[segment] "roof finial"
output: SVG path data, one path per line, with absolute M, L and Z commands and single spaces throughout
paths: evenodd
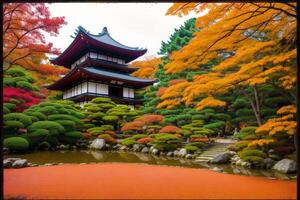
M 104 27 L 102 31 L 101 35 L 108 34 L 108 30 L 107 27 Z

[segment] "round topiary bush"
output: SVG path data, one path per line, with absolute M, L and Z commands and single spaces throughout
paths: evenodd
M 25 139 L 21 137 L 10 137 L 5 139 L 4 140 L 3 145 L 11 151 L 20 152 L 24 152 L 28 150 L 29 146 L 29 142 Z
M 44 129 L 48 130 L 51 135 L 57 135 L 63 133 L 65 130 L 65 128 L 60 124 L 56 122 L 50 121 L 37 121 L 39 122 L 35 122 L 30 126 L 28 128 L 29 132 L 31 132 L 35 131 L 39 129 Z
M 192 153 L 198 150 L 199 148 L 197 146 L 189 145 L 185 145 L 184 148 L 184 150 L 185 148 L 188 153 Z
M 22 88 L 28 90 L 33 90 L 33 86 L 29 83 L 26 81 L 19 81 L 17 82 L 16 83 L 16 87 Z
M 32 124 L 32 119 L 28 116 L 22 113 L 11 113 L 4 115 L 3 119 L 5 120 L 3 121 L 17 121 L 21 122 L 24 126 L 25 127 L 26 127 Z

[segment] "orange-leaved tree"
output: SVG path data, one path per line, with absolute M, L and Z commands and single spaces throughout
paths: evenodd
M 59 50 L 53 47 L 53 44 L 46 41 L 44 36 L 45 32 L 53 36 L 57 35 L 60 28 L 66 23 L 63 17 L 52 17 L 50 12 L 45 3 L 5 3 L 3 6 L 3 59 L 7 64 L 4 68 L 4 70 L 9 69 L 12 65 L 17 64 L 27 69 L 44 73 L 60 74 L 66 72 L 66 70 L 62 68 L 56 68 L 51 65 L 40 62 L 47 59 L 46 53 L 53 54 L 58 54 Z
M 265 95 L 259 89 L 265 85 L 271 85 L 281 91 L 287 98 L 291 105 L 296 105 L 296 39 L 296 3 L 269 3 L 176 3 L 168 10 L 167 14 L 174 15 L 185 15 L 192 11 L 199 13 L 207 11 L 207 13 L 201 16 L 196 19 L 196 26 L 200 31 L 196 32 L 194 38 L 188 44 L 178 51 L 173 52 L 170 57 L 170 62 L 164 67 L 167 73 L 176 73 L 188 69 L 199 69 L 212 60 L 216 60 L 217 63 L 209 73 L 193 77 L 193 80 L 185 85 L 181 88 L 182 94 L 178 95 L 178 87 L 168 88 L 165 93 L 169 92 L 168 99 L 165 94 L 160 97 L 164 100 L 160 105 L 166 105 L 170 98 L 188 105 L 196 105 L 198 111 L 206 107 L 225 106 L 225 102 L 218 100 L 218 96 L 223 96 L 231 92 L 239 92 L 248 100 L 255 115 L 258 125 L 264 127 L 261 115 L 261 104 Z M 281 128 L 288 134 L 295 133 L 295 127 L 293 123 L 285 123 L 289 128 Z M 278 121 L 274 119 L 269 122 Z
M 246 85 L 253 87 L 254 91 L 256 85 L 266 83 L 267 81 L 274 82 L 277 86 L 282 87 L 295 99 L 295 94 L 291 91 L 294 87 L 296 80 L 296 66 L 295 62 L 296 54 L 296 7 L 295 3 L 232 3 L 218 4 L 176 3 L 168 10 L 167 14 L 186 14 L 190 11 L 200 12 L 209 9 L 208 13 L 201 17 L 197 18 L 196 25 L 201 30 L 197 32 L 193 40 L 179 51 L 174 52 L 171 56 L 171 62 L 165 66 L 167 73 L 175 73 L 187 69 L 201 68 L 201 64 L 206 64 L 213 59 L 221 59 L 218 65 L 214 67 L 213 72 L 214 79 L 200 82 L 196 79 L 184 95 L 185 101 L 189 103 L 193 99 L 198 96 L 216 93 L 225 93 L 232 89 Z M 211 77 L 211 74 L 203 75 L 204 78 Z
M 140 61 L 136 61 L 131 64 L 130 66 L 134 68 L 138 68 L 138 70 L 131 74 L 134 76 L 141 78 L 146 78 L 153 79 L 155 73 L 158 68 L 158 64 L 162 63 L 160 58 L 153 57 L 145 60 Z

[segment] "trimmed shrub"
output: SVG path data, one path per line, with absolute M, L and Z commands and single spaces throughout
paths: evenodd
M 89 133 L 83 133 L 82 136 L 83 139 L 89 139 L 93 136 Z
M 254 156 L 258 157 L 265 158 L 267 157 L 266 153 L 265 153 L 262 151 L 255 149 L 250 149 L 246 148 L 242 150 L 243 151 L 238 152 L 239 157 L 242 159 L 249 156 Z
M 29 146 L 29 142 L 25 139 L 21 137 L 12 137 L 4 139 L 3 145 L 11 151 L 20 152 L 24 152 L 28 150 Z
M 136 141 L 141 144 L 145 144 L 149 143 L 153 141 L 153 139 L 149 137 L 143 137 L 145 138 L 141 138 Z
M 65 130 L 65 128 L 63 126 L 56 122 L 52 121 L 37 121 L 39 122 L 34 122 L 30 127 L 29 125 L 28 130 L 31 132 L 35 131 L 39 129 L 44 129 L 48 130 L 50 135 L 58 135 L 64 132 Z
M 145 134 L 137 134 L 131 137 L 130 138 L 134 140 L 137 140 L 148 136 Z
M 133 144 L 137 144 L 138 143 L 134 140 L 130 138 L 126 138 L 128 139 L 124 139 L 121 143 L 122 145 L 127 146 L 129 147 L 135 145 Z
M 7 114 L 11 112 L 10 111 L 7 107 L 3 107 L 3 114 Z
M 16 105 L 12 103 L 4 103 L 3 106 L 8 109 L 11 110 L 12 110 L 16 109 Z
M 24 126 L 25 127 L 26 127 L 32 124 L 32 119 L 28 116 L 22 113 L 11 113 L 4 115 L 4 121 L 17 121 L 21 122 Z
M 118 116 L 105 116 L 103 117 L 102 118 L 102 119 L 108 122 L 113 122 L 119 119 Z
M 174 150 L 179 146 L 176 144 L 160 143 L 155 143 L 154 146 L 155 148 L 161 151 L 170 151 Z
M 201 142 L 191 142 L 187 145 L 195 146 L 199 148 L 203 148 L 201 147 L 205 146 L 205 143 Z
M 110 135 L 108 134 L 101 134 L 97 136 L 99 137 L 98 138 L 104 139 L 107 143 L 117 143 L 117 140 Z
M 234 152 L 240 151 L 245 148 L 249 146 L 247 145 L 252 141 L 239 141 L 241 142 L 237 142 L 234 144 L 229 146 L 228 149 L 232 151 L 236 151 Z
M 240 132 L 234 134 L 233 136 L 234 138 L 243 140 L 243 139 L 247 140 L 248 139 L 249 140 L 258 138 L 257 137 L 255 133 L 255 129 L 256 131 L 257 127 L 251 126 L 247 127 L 245 127 L 240 130 Z M 247 139 L 245 138 L 247 137 Z
M 175 126 L 166 126 L 162 128 L 159 130 L 159 133 L 178 133 L 180 130 L 181 129 Z
M 15 129 L 24 128 L 24 127 L 23 123 L 22 123 L 18 121 L 4 121 L 4 128 L 7 129 Z
M 184 150 L 185 148 L 188 153 L 192 153 L 198 150 L 199 148 L 196 146 L 195 146 L 188 144 L 189 145 L 185 145 L 184 148 Z
M 81 132 L 77 131 L 70 131 L 72 132 L 67 132 L 61 135 L 59 135 L 58 139 L 60 140 L 58 141 L 62 141 L 61 142 L 73 145 L 74 144 L 80 139 L 82 138 L 82 136 Z
M 29 83 L 26 81 L 19 81 L 17 82 L 16 83 L 16 87 L 25 89 L 26 90 L 33 90 L 33 86 Z
M 57 120 L 54 122 L 56 122 L 62 125 L 65 129 L 65 131 L 73 131 L 75 128 L 75 122 L 68 120 Z

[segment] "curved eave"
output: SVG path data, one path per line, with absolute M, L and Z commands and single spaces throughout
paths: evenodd
M 85 53 L 88 49 L 94 49 L 102 51 L 107 51 L 113 54 L 123 57 L 126 62 L 129 62 L 143 55 L 147 52 L 147 49 L 134 49 L 122 48 L 111 45 L 100 41 L 92 37 L 86 33 L 80 30 L 77 35 L 73 41 L 65 51 L 59 56 L 51 61 L 54 64 L 68 67 L 69 66 L 81 55 Z
M 157 82 L 156 80 L 144 79 L 139 78 L 128 75 L 121 74 L 117 74 L 113 72 L 107 72 L 104 75 L 102 70 L 88 67 L 90 68 L 81 68 L 81 70 L 87 74 L 90 77 L 97 80 L 103 80 L 112 81 L 110 80 L 120 81 L 125 83 L 128 85 L 133 86 L 136 88 L 140 88 L 145 87 L 151 85 L 156 82 Z M 91 70 L 98 71 L 101 73 L 96 73 Z M 132 80 L 130 80 L 126 78 L 130 78 Z M 102 73 L 100 72 L 102 71 Z
M 139 69 L 139 68 L 128 67 L 128 65 L 115 63 L 113 62 L 103 60 L 99 59 L 91 58 L 87 58 L 84 62 L 79 65 L 78 66 L 78 67 L 93 66 L 102 68 L 110 70 L 116 70 L 121 72 L 132 73 Z
M 67 86 L 75 83 L 85 78 L 85 76 L 93 80 L 110 81 L 112 81 L 111 80 L 124 82 L 127 85 L 131 86 L 135 88 L 141 88 L 146 87 L 153 84 L 153 83 L 157 82 L 156 80 L 144 79 L 133 77 L 129 75 L 119 74 L 112 72 L 105 71 L 93 68 L 84 68 L 74 67 L 70 72 L 60 79 L 51 85 L 44 86 L 48 89 L 53 90 L 64 90 Z M 99 73 L 97 73 L 93 72 L 93 70 L 97 72 Z

